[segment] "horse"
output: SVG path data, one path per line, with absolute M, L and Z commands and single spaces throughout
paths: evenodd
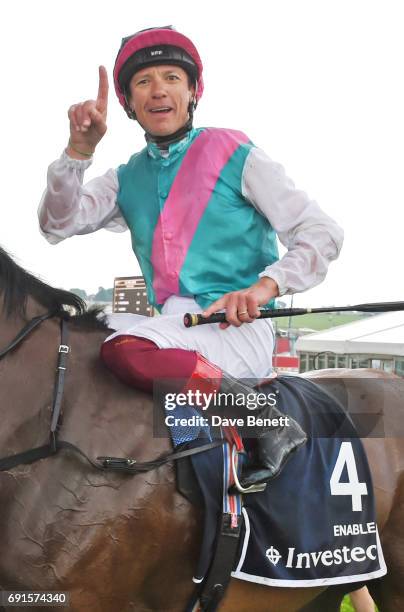
M 202 535 L 202 512 L 177 492 L 175 474 L 172 463 L 135 476 L 96 470 L 79 456 L 65 448 L 52 456 L 0 472 L 0 541 L 3 545 L 0 560 L 0 590 L 59 591 L 69 592 L 69 609 L 75 612 L 183 611 L 194 589 L 192 581 Z M 66 373 L 60 438 L 74 443 L 90 457 L 103 455 L 135 457 L 137 461 L 148 461 L 172 450 L 169 437 L 153 437 L 153 419 L 164 418 L 153 413 L 152 398 L 143 392 L 127 387 L 108 371 L 99 358 L 100 346 L 111 331 L 96 311 L 88 311 L 78 296 L 49 286 L 21 267 L 0 247 L 0 353 L 34 317 L 52 313 L 0 361 L 0 453 L 3 458 L 44 444 L 49 436 L 58 349 L 60 343 L 60 321 L 70 309 L 69 368 Z M 368 582 L 372 595 L 383 612 L 404 609 L 404 548 L 403 544 L 404 488 L 404 446 L 399 439 L 368 438 L 364 441 L 372 472 L 377 502 L 377 520 L 388 571 L 386 577 Z M 357 585 L 307 588 L 274 588 L 232 579 L 220 607 L 221 612 L 251 612 L 337 611 L 343 595 Z M 386 379 L 396 382 L 393 376 L 377 371 L 330 370 L 313 373 L 310 377 L 346 401 L 347 392 L 355 405 L 365 397 L 372 400 L 368 393 L 370 378 L 385 395 L 384 404 L 389 422 L 398 424 L 404 415 L 402 397 L 394 391 L 394 385 L 385 388 Z

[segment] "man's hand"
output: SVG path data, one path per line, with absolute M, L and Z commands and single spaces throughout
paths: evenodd
M 98 92 L 96 100 L 88 100 L 84 102 L 72 105 L 68 111 L 68 115 L 70 122 L 70 140 L 67 149 L 68 156 L 78 159 L 87 159 L 89 154 L 93 153 L 97 145 L 107 131 L 106 119 L 107 117 L 108 93 L 108 78 L 105 66 L 99 66 L 99 83 Z M 79 151 L 82 151 L 88 155 L 80 155 Z
M 272 278 L 266 277 L 262 277 L 258 282 L 246 289 L 230 292 L 214 302 L 201 315 L 207 317 L 214 313 L 225 309 L 227 323 L 221 323 L 219 328 L 226 329 L 230 324 L 238 327 L 244 323 L 250 323 L 260 316 L 259 306 L 266 304 L 271 299 L 279 295 L 279 289 L 277 284 Z

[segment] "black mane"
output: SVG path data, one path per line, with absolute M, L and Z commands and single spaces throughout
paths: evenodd
M 60 316 L 73 313 L 71 321 L 87 329 L 108 329 L 105 316 L 102 308 L 94 307 L 88 310 L 84 301 L 76 294 L 60 289 L 53 288 L 29 273 L 15 263 L 5 250 L 0 247 L 0 293 L 3 299 L 3 311 L 8 317 L 15 313 L 25 317 L 28 296 L 30 296 L 47 310 L 53 312 L 55 316 Z

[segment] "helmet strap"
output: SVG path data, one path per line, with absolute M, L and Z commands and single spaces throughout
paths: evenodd
M 135 111 L 131 108 L 128 97 L 127 92 L 128 91 L 124 91 L 125 106 L 125 110 L 129 118 L 136 121 L 137 119 Z
M 169 145 L 173 144 L 183 139 L 186 135 L 193 127 L 193 115 L 190 113 L 189 117 L 186 123 L 174 133 L 164 136 L 155 136 L 145 131 L 145 138 L 147 142 L 152 142 L 156 144 L 160 149 L 166 149 L 167 151 Z

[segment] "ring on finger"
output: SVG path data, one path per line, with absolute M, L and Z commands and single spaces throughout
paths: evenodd
M 244 311 L 238 312 L 238 315 L 241 315 L 248 314 L 248 311 L 246 310 Z

